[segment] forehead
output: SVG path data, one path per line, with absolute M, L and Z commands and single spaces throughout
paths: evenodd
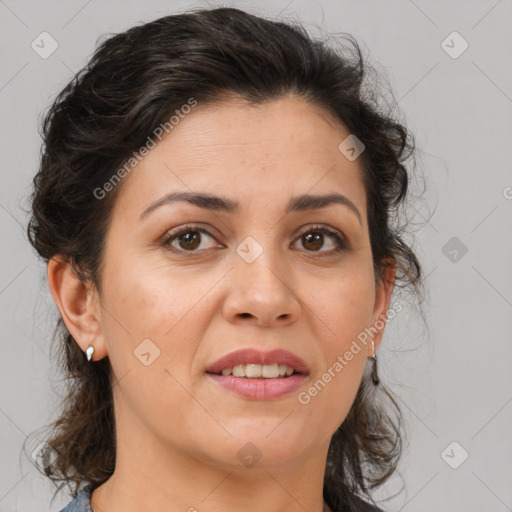
M 351 162 L 339 151 L 338 145 L 351 134 L 346 127 L 323 110 L 298 97 L 286 97 L 259 105 L 251 105 L 241 100 L 233 100 L 194 107 L 189 114 L 182 116 L 169 134 L 144 156 L 124 180 L 123 189 L 118 199 L 120 209 L 142 212 L 147 204 L 170 192 L 205 192 L 231 197 L 243 205 L 284 207 L 292 196 L 303 194 L 324 194 L 339 192 L 354 202 L 364 218 L 365 202 L 361 158 Z

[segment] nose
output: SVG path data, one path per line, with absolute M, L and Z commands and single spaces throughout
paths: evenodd
M 283 327 L 296 322 L 300 315 L 301 309 L 301 304 L 289 280 L 289 273 L 279 269 L 274 260 L 264 257 L 266 250 L 254 262 L 248 263 L 239 257 L 235 257 L 234 268 L 229 274 L 229 291 L 223 306 L 223 316 L 231 323 L 245 325 L 249 324 L 262 327 Z

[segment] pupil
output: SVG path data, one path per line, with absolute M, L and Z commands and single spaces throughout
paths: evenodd
M 322 239 L 323 235 L 319 233 L 313 234 L 314 233 L 310 233 L 306 235 L 305 234 L 306 244 L 312 242 L 314 247 L 309 247 L 313 249 L 317 249 L 321 248 L 322 244 Z
M 182 246 L 183 248 L 192 250 L 196 248 L 199 244 L 199 235 L 197 231 L 193 231 L 180 236 L 179 239 L 181 245 L 183 241 L 186 244 L 192 244 L 192 246 L 184 247 Z M 194 241 L 196 242 L 194 245 Z

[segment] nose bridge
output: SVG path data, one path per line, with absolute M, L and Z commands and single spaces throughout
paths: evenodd
M 231 277 L 231 285 L 226 303 L 225 313 L 230 319 L 253 317 L 261 324 L 270 324 L 274 321 L 292 320 L 299 314 L 300 308 L 297 298 L 292 288 L 287 282 L 287 273 L 279 252 L 279 248 L 273 241 L 271 235 L 258 239 L 252 236 L 248 236 L 236 246 Z
M 236 248 L 236 257 L 234 262 L 238 280 L 246 286 L 252 282 L 251 287 L 255 284 L 261 289 L 271 286 L 273 288 L 279 288 L 283 286 L 282 278 L 279 274 L 279 269 L 283 267 L 279 263 L 278 249 L 277 251 L 271 236 L 259 237 L 259 240 L 252 236 L 247 236 Z

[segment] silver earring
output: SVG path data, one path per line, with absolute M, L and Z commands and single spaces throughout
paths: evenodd
M 378 385 L 380 381 L 378 374 L 377 367 L 377 356 L 375 350 L 374 342 L 372 339 L 373 354 L 371 358 L 373 362 L 372 375 L 372 380 L 375 385 Z
M 86 354 L 88 362 L 89 361 L 91 361 L 94 350 L 95 350 L 93 345 L 89 345 L 86 350 Z

